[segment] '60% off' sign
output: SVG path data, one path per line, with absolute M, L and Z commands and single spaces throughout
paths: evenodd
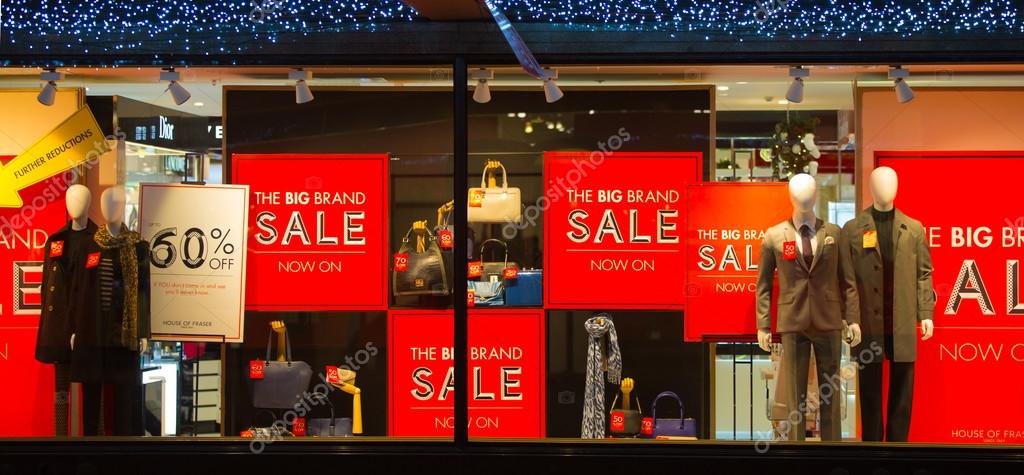
M 242 342 L 245 284 L 245 264 L 248 217 L 248 187 L 243 185 L 215 185 L 143 184 L 141 188 L 140 234 L 151 246 L 151 323 L 154 334 L 164 338 L 188 341 L 215 341 Z

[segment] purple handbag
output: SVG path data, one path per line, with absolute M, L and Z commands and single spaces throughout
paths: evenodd
M 665 436 L 697 437 L 696 419 L 691 418 L 685 418 L 684 404 L 676 393 L 670 391 L 666 391 L 661 393 L 657 396 L 652 404 L 651 415 L 654 420 L 652 437 Z M 680 415 L 678 419 L 661 418 L 657 418 L 656 412 L 657 402 L 663 398 L 670 398 L 674 399 L 678 402 Z

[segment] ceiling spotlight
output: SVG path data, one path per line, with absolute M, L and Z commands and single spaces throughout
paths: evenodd
M 292 80 L 296 81 L 295 87 L 296 93 L 296 104 L 303 104 L 313 101 L 314 97 L 309 86 L 308 86 L 307 81 L 312 79 L 312 73 L 301 69 L 302 68 L 289 71 L 289 80 Z
M 160 74 L 160 81 L 170 81 L 167 89 L 171 94 L 175 104 L 180 106 L 185 103 L 191 98 L 191 94 L 179 83 L 180 79 L 180 73 L 176 71 L 171 67 L 163 70 Z
M 543 80 L 543 85 L 546 101 L 548 103 L 552 103 L 556 102 L 562 98 L 564 94 L 557 85 L 556 81 L 558 77 L 558 73 L 557 70 L 545 69 L 545 76 Z
M 491 96 L 488 81 L 493 79 L 494 77 L 493 71 L 483 68 L 481 68 L 471 74 L 471 78 L 477 81 L 473 96 L 473 100 L 478 103 L 487 103 L 491 101 Z
M 46 106 L 52 106 L 55 100 L 57 89 L 56 81 L 64 79 L 64 74 L 57 72 L 52 68 L 48 68 L 43 71 L 40 76 L 41 80 L 46 82 L 37 98 L 38 102 Z
M 888 78 L 894 80 L 894 86 L 898 101 L 901 103 L 906 103 L 914 99 L 915 95 L 911 88 L 904 80 L 910 76 L 909 71 L 899 66 L 894 66 L 889 71 Z
M 804 89 L 803 78 L 809 77 L 810 71 L 798 66 L 789 69 L 789 75 L 790 77 L 794 78 L 787 92 L 786 97 L 787 100 L 793 103 L 801 103 L 803 100 L 803 93 Z

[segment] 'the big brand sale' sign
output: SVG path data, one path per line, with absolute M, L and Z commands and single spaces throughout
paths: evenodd
M 489 309 L 469 311 L 469 434 L 473 437 L 543 437 L 545 432 L 544 397 L 545 360 L 544 351 L 544 312 L 540 310 L 520 310 Z M 389 415 L 389 436 L 408 437 L 452 437 L 454 433 L 454 363 L 453 353 L 454 321 L 452 311 L 392 311 L 389 315 Z
M 935 337 L 919 343 L 915 374 L 914 402 L 910 441 L 923 442 L 1024 444 L 1024 317 L 1024 299 L 1020 261 L 1024 261 L 1024 202 L 1019 197 L 1020 177 L 1024 175 L 1024 152 L 963 152 L 881 153 L 876 154 L 877 165 L 893 167 L 900 178 L 896 206 L 909 216 L 922 222 L 927 232 L 934 270 L 933 279 L 938 298 L 934 309 Z
M 685 240 L 686 186 L 701 181 L 701 157 L 699 153 L 549 153 L 545 154 L 545 193 L 538 205 L 547 205 L 544 215 L 545 231 L 545 305 L 550 308 L 677 309 L 684 305 L 686 269 Z
M 52 365 L 38 363 L 35 358 L 36 341 L 41 305 L 41 290 L 46 241 L 49 235 L 62 227 L 66 221 L 64 195 L 67 184 L 63 173 L 19 191 L 25 205 L 19 208 L 0 208 L 0 388 L 0 407 L 8 408 L 0 418 L 0 437 L 33 436 L 53 436 L 54 385 Z
M 246 291 L 246 308 L 254 310 L 328 310 L 333 309 L 366 310 L 385 309 L 387 305 L 386 262 L 388 195 L 388 158 L 386 154 L 346 155 L 236 155 L 232 156 L 234 183 L 250 185 L 249 236 Z
M 728 340 L 752 341 L 756 336 L 755 308 L 758 265 L 763 234 L 766 229 L 787 219 L 792 212 L 786 183 L 710 183 L 688 186 L 687 239 L 687 268 L 685 341 Z

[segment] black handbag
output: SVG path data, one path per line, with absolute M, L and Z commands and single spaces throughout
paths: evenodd
M 315 392 L 311 398 L 317 401 L 326 402 L 330 410 L 330 418 L 311 418 L 307 424 L 307 435 L 317 437 L 349 437 L 353 435 L 353 422 L 352 418 L 335 418 L 335 410 L 332 402 L 328 396 L 321 393 Z
M 249 379 L 252 383 L 252 403 L 254 408 L 271 409 L 290 409 L 302 401 L 302 396 L 307 390 L 313 374 L 311 367 L 305 362 L 292 360 L 290 337 L 285 329 L 285 345 L 286 361 L 271 361 L 271 350 L 274 333 L 269 334 L 263 370 L 263 377 L 259 379 Z
M 423 252 L 416 252 L 416 244 L 410 245 L 409 237 L 412 232 L 411 227 L 403 239 L 398 252 L 406 257 L 406 271 L 393 270 L 393 291 L 396 296 L 407 296 L 426 295 L 445 296 L 450 294 L 451 288 L 448 282 L 444 263 L 435 236 L 428 230 L 424 230 L 426 237 L 425 248 Z
M 508 261 L 509 256 L 508 245 L 505 241 L 494 239 L 488 239 L 481 244 L 480 251 L 480 258 L 482 262 L 482 273 L 479 279 L 484 282 L 492 282 L 496 281 L 501 282 L 505 282 L 505 269 L 512 268 L 518 269 L 518 263 Z M 484 254 L 487 244 L 494 242 L 502 245 L 504 249 L 504 258 L 499 261 L 486 261 Z
M 626 409 L 622 408 L 616 409 L 615 405 L 620 394 L 616 393 L 609 412 L 609 432 L 616 437 L 636 437 L 641 431 L 642 412 L 640 409 L 640 402 L 638 397 L 636 397 L 637 409 Z

